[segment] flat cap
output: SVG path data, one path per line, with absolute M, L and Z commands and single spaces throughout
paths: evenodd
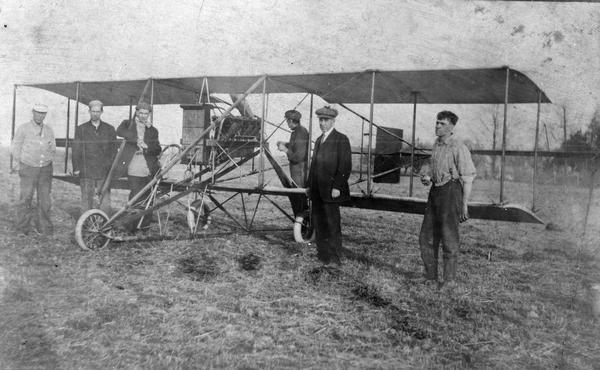
M 138 103 L 136 107 L 136 110 L 138 110 L 142 109 L 147 110 L 150 112 L 152 111 L 152 107 L 149 103 L 142 101 Z
M 301 117 L 302 117 L 301 113 L 295 110 L 289 110 L 287 111 L 286 111 L 284 116 L 286 119 L 290 119 L 298 121 L 300 121 Z
M 103 103 L 99 100 L 93 100 L 89 102 L 88 106 L 90 109 L 95 106 L 99 106 L 102 110 L 103 108 Z
M 338 115 L 338 111 L 335 109 L 330 107 L 330 106 L 326 106 L 317 110 L 316 110 L 315 114 L 320 117 L 334 118 Z
M 44 104 L 42 104 L 37 103 L 33 105 L 32 109 L 37 112 L 42 113 L 47 113 L 48 111 L 48 106 Z

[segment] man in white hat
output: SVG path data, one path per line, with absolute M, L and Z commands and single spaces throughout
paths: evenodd
M 19 126 L 16 131 L 11 146 L 11 151 L 16 163 L 14 169 L 18 171 L 20 178 L 20 194 L 17 213 L 16 228 L 17 233 L 27 234 L 33 229 L 32 220 L 38 232 L 49 235 L 53 233 L 53 227 L 50 217 L 51 200 L 50 196 L 53 170 L 52 164 L 56 150 L 55 137 L 52 128 L 43 122 L 49 107 L 43 104 L 34 104 L 32 111 L 32 120 Z M 37 192 L 37 208 L 32 206 L 34 192 Z
M 90 120 L 78 126 L 75 131 L 72 160 L 73 172 L 79 175 L 82 198 L 81 212 L 97 207 L 94 201 L 94 193 L 101 192 L 103 184 L 109 172 L 117 150 L 117 140 L 115 128 L 111 125 L 101 120 L 101 116 L 103 112 L 103 103 L 98 100 L 93 100 L 88 103 L 89 108 Z M 111 192 L 110 187 L 101 195 L 99 208 L 109 215 L 111 214 Z

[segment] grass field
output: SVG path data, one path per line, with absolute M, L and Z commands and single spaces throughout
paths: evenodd
M 112 243 L 105 249 L 84 253 L 72 241 L 79 204 L 79 188 L 55 181 L 53 189 L 53 218 L 56 230 L 54 237 L 14 235 L 12 231 L 19 177 L 8 174 L 7 160 L 2 160 L 0 243 L 0 369 L 59 368 L 223 368 L 254 369 L 273 368 L 356 369 L 439 368 L 558 368 L 597 369 L 600 365 L 600 323 L 591 316 L 589 286 L 600 281 L 599 241 L 600 225 L 600 203 L 594 199 L 586 236 L 582 236 L 587 189 L 541 186 L 535 201 L 541 217 L 553 223 L 554 227 L 472 220 L 461 227 L 462 241 L 457 288 L 446 290 L 420 283 L 421 263 L 416 240 L 422 216 L 348 209 L 342 209 L 345 257 L 340 271 L 322 269 L 317 262 L 315 248 L 295 243 L 289 231 L 248 233 L 231 231 L 223 214 L 217 214 L 210 235 L 193 240 Z M 290 226 L 263 201 L 256 222 L 265 227 Z M 477 181 L 474 200 L 488 200 L 497 193 L 496 183 Z M 525 184 L 506 184 L 511 200 L 529 203 Z M 127 194 L 120 192 L 115 198 L 123 200 Z M 416 186 L 419 195 L 426 190 Z M 182 221 L 181 215 L 171 216 Z

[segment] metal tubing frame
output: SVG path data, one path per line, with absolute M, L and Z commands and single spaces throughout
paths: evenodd
M 216 125 L 221 123 L 230 112 L 248 95 L 253 91 L 262 83 L 266 80 L 266 75 L 263 75 L 235 102 L 227 109 L 223 113 L 217 120 L 213 122 L 186 148 L 177 156 L 172 159 L 165 167 L 158 172 L 151 181 L 147 184 L 118 211 L 106 221 L 105 226 L 109 225 L 126 211 L 142 197 L 142 195 L 160 181 L 161 177 L 183 158 L 187 155 L 189 151 L 197 145 Z
M 414 158 L 416 134 L 416 120 L 417 102 L 418 92 L 412 92 L 413 96 L 413 119 L 412 130 L 411 153 L 411 166 L 409 188 L 409 196 L 412 196 L 413 192 L 414 167 Z
M 291 216 L 279 205 L 265 194 L 264 193 L 264 198 L 266 199 L 275 207 L 285 216 L 292 222 L 295 222 L 295 218 Z
M 221 203 L 217 200 L 210 194 L 208 194 L 209 199 L 216 205 L 218 209 L 219 209 L 223 212 L 234 222 L 242 229 L 246 231 L 249 231 L 248 227 L 246 227 L 239 222 L 236 218 L 234 218 L 232 214 L 228 212 L 224 206 L 223 205 L 225 202 L 223 204 Z M 238 194 L 234 194 L 233 196 L 229 198 L 226 202 L 233 198 L 233 197 Z
M 252 217 L 249 225 L 248 226 L 247 231 L 251 230 L 256 216 L 259 205 L 263 195 L 262 193 L 259 193 L 259 197 L 253 211 Z
M 12 115 L 11 136 L 11 146 L 15 136 L 16 116 L 16 104 L 17 84 L 13 84 L 13 94 Z M 10 172 L 13 172 L 14 168 L 13 163 L 14 157 L 13 159 L 12 149 L 10 152 Z
M 536 125 L 534 143 L 533 169 L 532 184 L 532 210 L 535 211 L 535 196 L 536 192 L 537 172 L 537 161 L 538 153 L 539 133 L 540 115 L 541 103 L 541 90 L 538 90 L 537 114 L 536 117 Z
M 70 116 L 70 98 L 67 98 L 67 113 L 66 126 L 67 124 L 66 134 L 67 140 L 69 136 Z M 67 173 L 68 163 L 68 151 L 66 151 L 65 155 L 64 172 Z
M 500 197 L 499 202 L 502 204 L 504 200 L 504 185 L 505 167 L 506 157 L 505 159 L 506 145 L 507 123 L 507 112 L 509 88 L 510 74 L 510 68 L 506 66 L 506 77 L 505 88 L 504 107 L 503 124 L 502 139 L 502 144 L 501 165 L 500 188 Z
M 134 215 L 130 215 L 126 217 L 121 222 L 126 223 L 133 221 L 142 217 L 156 210 L 173 202 L 177 202 L 181 198 L 193 192 L 199 192 L 206 193 L 207 186 L 210 182 L 209 180 L 205 180 L 200 183 L 189 187 L 184 190 L 180 191 L 177 195 L 169 197 L 169 199 L 159 202 L 161 203 L 156 204 L 145 210 L 140 211 Z M 237 167 L 231 164 L 228 168 L 222 169 L 220 171 L 217 175 L 217 177 L 222 177 L 236 168 Z M 240 165 L 248 161 L 251 157 L 247 157 L 237 162 L 237 165 Z M 221 203 L 223 204 L 235 196 L 235 194 L 226 201 Z M 103 227 L 109 225 L 107 221 Z M 256 155 L 252 155 L 252 159 L 253 157 Z
M 375 77 L 376 73 L 374 70 L 372 73 L 371 90 L 370 105 L 369 128 L 368 158 L 367 163 L 367 196 L 371 196 L 372 192 L 372 181 L 371 177 L 372 173 L 371 159 L 372 151 L 372 143 L 373 123 L 374 105 L 375 83 Z

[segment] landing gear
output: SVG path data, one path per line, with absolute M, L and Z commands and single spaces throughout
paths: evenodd
M 194 234 L 200 230 L 207 230 L 212 222 L 212 218 L 210 214 L 210 208 L 206 200 L 198 199 L 191 203 L 188 209 L 187 218 L 188 226 L 192 234 Z
M 295 220 L 293 229 L 294 237 L 295 241 L 301 243 L 309 243 L 314 242 L 316 237 L 314 228 L 312 224 L 309 216 L 297 216 Z
M 80 248 L 87 251 L 94 250 L 105 247 L 110 241 L 112 237 L 112 230 L 103 230 L 103 227 L 109 219 L 105 212 L 97 209 L 92 209 L 83 213 L 77 221 L 75 232 L 75 238 Z

